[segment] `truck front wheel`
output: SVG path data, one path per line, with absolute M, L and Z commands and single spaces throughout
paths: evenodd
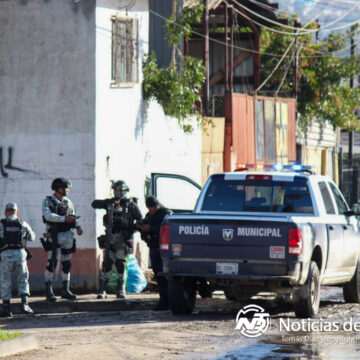
M 168 285 L 169 305 L 170 309 L 173 314 L 190 314 L 193 310 L 195 306 L 196 298 L 196 286 L 195 282 L 187 279 L 186 281 L 174 280 L 169 281 Z
M 354 274 L 350 282 L 344 284 L 343 289 L 343 295 L 346 303 L 360 303 L 360 261 L 358 258 L 358 261 L 356 269 Z
M 319 311 L 320 299 L 320 279 L 319 270 L 317 264 L 313 261 L 311 261 L 308 277 L 304 285 L 301 286 L 296 289 L 293 294 L 294 308 L 296 316 L 302 318 L 311 318 L 315 316 Z

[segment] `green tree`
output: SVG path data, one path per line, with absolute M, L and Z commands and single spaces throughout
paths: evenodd
M 356 111 L 359 107 L 360 101 L 360 89 L 350 88 L 350 78 L 360 73 L 360 57 L 350 56 L 349 41 L 358 28 L 354 28 L 346 33 L 336 34 L 330 34 L 326 40 L 314 42 L 312 34 L 298 36 L 298 44 L 297 48 L 299 56 L 298 67 L 298 99 L 299 125 L 305 128 L 314 120 L 319 122 L 328 121 L 334 125 L 348 130 L 360 128 L 357 120 Z M 292 45 L 293 49 L 264 87 L 268 94 L 274 94 L 279 87 L 287 70 L 287 75 L 281 86 L 282 91 L 289 94 L 293 91 L 294 74 L 293 57 L 291 53 L 295 50 L 295 45 Z M 261 51 L 276 54 L 283 54 L 293 40 L 293 36 L 279 34 L 263 29 L 261 40 Z M 280 59 L 264 54 L 261 57 L 261 75 L 263 79 L 267 77 Z M 315 24 L 310 24 L 309 28 L 314 28 Z M 295 23 L 291 19 L 290 24 Z
M 186 40 L 190 39 L 192 31 L 191 24 L 200 23 L 202 16 L 203 6 L 192 8 L 184 8 L 174 12 L 166 22 L 166 27 L 168 43 L 173 49 L 173 54 L 171 64 L 166 68 L 158 68 L 155 54 L 151 54 L 147 56 L 143 64 L 143 94 L 145 102 L 151 99 L 157 100 L 162 107 L 166 115 L 176 118 L 184 132 L 191 133 L 194 128 L 194 124 L 190 122 L 191 115 L 196 114 L 196 119 L 200 123 L 204 120 L 195 109 L 195 104 L 201 101 L 201 90 L 205 77 L 205 70 L 201 60 L 188 56 L 184 56 L 180 48 L 180 45 L 182 37 Z

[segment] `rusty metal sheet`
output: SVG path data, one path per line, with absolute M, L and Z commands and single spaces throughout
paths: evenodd
M 232 99 L 232 113 L 233 135 L 233 140 L 232 149 L 235 163 L 237 164 L 256 163 L 255 154 L 255 134 L 254 111 L 255 107 L 254 102 L 254 98 L 245 94 L 233 94 Z
M 264 107 L 263 100 L 261 100 L 255 99 L 255 123 L 256 145 L 256 158 L 257 162 L 263 162 L 265 159 L 265 147 L 264 120 Z
M 276 152 L 275 119 L 275 102 L 270 100 L 264 100 L 264 108 L 265 130 L 265 155 L 266 163 L 271 163 L 276 162 Z

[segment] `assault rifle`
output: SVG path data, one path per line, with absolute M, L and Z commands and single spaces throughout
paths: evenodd
M 52 244 L 51 249 L 52 253 L 51 260 L 51 268 L 52 268 L 54 273 L 55 273 L 57 261 L 57 256 L 58 236 L 58 227 L 56 223 L 52 223 L 49 230 L 51 239 L 52 239 Z
M 111 261 L 110 260 L 110 248 L 113 232 L 113 221 L 114 207 L 114 203 L 112 202 L 108 202 L 107 205 L 107 215 L 106 236 L 106 240 L 104 252 L 104 264 Z M 106 268 L 105 265 L 104 268 Z

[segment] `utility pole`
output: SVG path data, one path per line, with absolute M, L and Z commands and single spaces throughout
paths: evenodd
M 205 70 L 205 81 L 203 87 L 203 95 L 202 99 L 203 105 L 203 114 L 206 116 L 208 113 L 209 91 L 209 9 L 208 0 L 204 0 L 203 24 L 204 39 L 203 42 L 203 63 Z
M 297 77 L 298 69 L 298 34 L 295 35 L 295 40 L 294 44 L 295 48 L 294 61 L 294 68 L 293 87 L 293 95 L 297 100 L 298 92 L 298 75 Z M 298 28 L 300 24 L 296 21 L 295 22 L 295 27 Z
M 353 130 L 349 132 L 349 167 L 353 168 L 354 164 L 353 154 L 354 150 L 354 132 Z M 355 53 L 355 46 L 354 37 L 355 28 L 353 25 L 351 28 L 351 42 L 350 53 L 350 57 L 353 58 Z M 351 77 L 350 82 L 350 87 L 353 88 L 354 86 L 354 79 L 355 78 Z

